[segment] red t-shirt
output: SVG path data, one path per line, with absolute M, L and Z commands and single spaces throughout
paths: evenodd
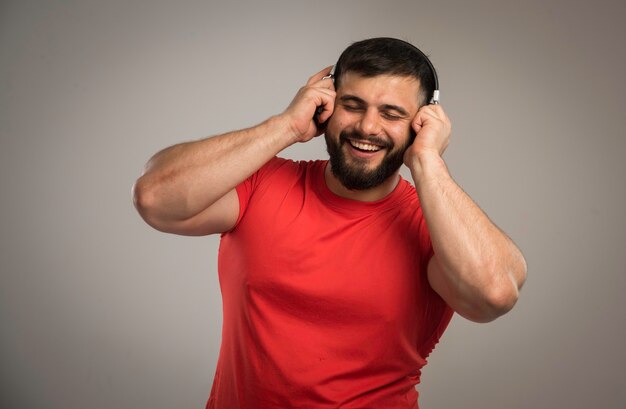
M 218 266 L 223 303 L 222 343 L 213 386 L 207 405 L 208 409 L 321 408 L 418 408 L 416 386 L 427 358 L 450 321 L 453 312 L 428 283 L 425 269 L 433 250 L 415 189 L 402 178 L 394 191 L 377 202 L 360 202 L 340 197 L 329 191 L 324 178 L 325 161 L 297 162 L 275 158 L 237 187 L 241 211 L 236 226 L 221 238 Z

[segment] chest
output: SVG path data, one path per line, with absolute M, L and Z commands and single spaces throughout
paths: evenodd
M 329 208 L 319 201 L 298 195 L 291 195 L 280 200 L 252 202 L 245 217 L 235 231 L 223 238 L 220 256 L 229 258 L 223 262 L 229 266 L 227 274 L 221 274 L 223 292 L 249 299 L 251 303 L 280 301 L 292 307 L 294 315 L 300 311 L 315 312 L 336 321 L 339 313 L 348 320 L 374 318 L 380 320 L 393 320 L 398 316 L 406 316 L 407 310 L 414 309 L 423 283 L 420 258 L 424 250 L 419 248 L 414 223 L 401 211 L 392 209 L 352 215 Z

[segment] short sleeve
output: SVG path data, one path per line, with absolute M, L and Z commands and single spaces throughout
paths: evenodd
M 236 187 L 236 191 L 238 196 L 239 206 L 239 214 L 235 226 L 238 225 L 246 210 L 252 196 L 259 186 L 265 181 L 278 169 L 284 164 L 288 162 L 288 160 L 277 157 L 273 157 L 257 171 L 238 185 Z

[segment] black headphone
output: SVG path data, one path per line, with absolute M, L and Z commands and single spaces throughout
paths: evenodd
M 422 56 L 428 65 L 432 73 L 434 80 L 434 85 L 435 85 L 433 93 L 429 102 L 429 104 L 435 104 L 435 105 L 439 104 L 439 97 L 440 95 L 438 77 L 436 71 L 432 63 L 428 57 L 420 49 L 409 43 L 421 56 Z
M 438 105 L 440 95 L 438 77 L 435 69 L 432 63 L 425 53 L 415 46 L 407 42 L 407 44 L 414 48 L 424 59 L 429 67 L 433 76 L 434 82 L 434 89 L 433 94 L 429 100 L 429 104 Z M 332 79 L 334 82 L 335 74 L 335 67 L 334 64 L 329 74 L 323 77 L 322 79 Z M 316 109 L 316 115 L 314 116 L 314 120 L 319 127 L 320 125 L 317 118 L 323 109 L 321 106 Z
M 434 82 L 434 89 L 433 94 L 429 100 L 429 104 L 439 104 L 439 99 L 440 95 L 438 78 L 437 73 L 432 63 L 425 53 L 415 46 L 407 42 L 407 44 L 414 48 L 423 58 L 426 62 L 430 69 L 433 76 Z M 322 79 L 334 79 L 335 66 L 333 66 L 330 73 Z

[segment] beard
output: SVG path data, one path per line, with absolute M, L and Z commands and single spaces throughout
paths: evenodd
M 403 163 L 404 153 L 413 141 L 414 137 L 413 132 L 404 145 L 396 148 L 392 141 L 387 141 L 372 137 L 366 137 L 354 131 L 342 131 L 339 136 L 338 140 L 327 135 L 325 137 L 327 148 L 330 158 L 331 170 L 333 174 L 347 189 L 354 190 L 366 190 L 380 185 L 387 179 L 396 173 Z M 372 169 L 369 168 L 367 160 L 358 158 L 351 157 L 350 164 L 343 149 L 343 144 L 349 144 L 348 139 L 350 138 L 370 142 L 383 147 L 387 152 L 379 165 Z

